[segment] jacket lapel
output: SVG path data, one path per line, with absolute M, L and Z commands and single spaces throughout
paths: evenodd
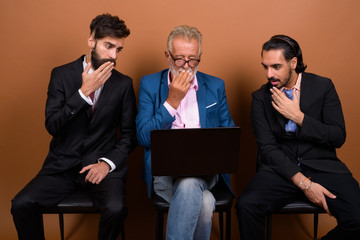
M 165 102 L 168 96 L 169 91 L 168 82 L 168 71 L 164 71 L 162 74 L 161 78 L 160 87 L 160 99 L 159 106 Z
M 200 123 L 201 128 L 205 128 L 206 126 L 206 110 L 207 96 L 206 91 L 207 93 L 207 87 L 205 82 L 204 79 L 203 79 L 197 75 L 198 85 L 198 89 L 196 93 L 197 97 L 199 113 Z

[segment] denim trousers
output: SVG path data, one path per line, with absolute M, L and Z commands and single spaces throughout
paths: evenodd
M 167 222 L 166 235 L 166 240 L 208 240 L 210 237 L 213 212 L 215 208 L 215 199 L 213 195 L 209 190 L 215 185 L 219 177 L 218 176 L 194 177 L 183 177 L 163 176 L 154 178 L 154 192 L 170 203 L 170 205 Z

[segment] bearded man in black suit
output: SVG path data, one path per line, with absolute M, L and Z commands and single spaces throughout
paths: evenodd
M 346 135 L 345 124 L 340 101 L 331 79 L 305 72 L 306 67 L 303 62 L 302 52 L 297 42 L 293 39 L 284 35 L 275 35 L 262 46 L 262 62 L 268 82 L 252 94 L 252 125 L 258 147 L 259 169 L 245 190 L 240 196 L 237 203 L 237 210 L 241 239 L 246 240 L 256 240 L 265 239 L 265 216 L 267 211 L 281 207 L 297 198 L 305 198 L 320 206 L 337 219 L 338 225 L 321 239 L 332 240 L 339 239 L 356 240 L 360 239 L 360 192 L 359 185 L 343 162 L 339 160 L 336 154 L 336 148 L 340 148 L 344 144 Z
M 89 192 L 95 203 L 101 210 L 98 239 L 116 239 L 119 234 L 121 225 L 127 215 L 124 189 L 127 172 L 126 159 L 137 143 L 135 130 L 136 102 L 133 86 L 131 78 L 119 72 L 114 69 L 119 52 L 123 49 L 125 39 L 130 33 L 123 20 L 108 14 L 103 14 L 94 18 L 90 25 L 90 35 L 88 39 L 89 54 L 82 56 L 75 61 L 53 69 L 48 89 L 48 95 L 46 105 L 46 129 L 53 137 L 50 144 L 49 152 L 40 171 L 15 197 L 12 201 L 12 213 L 19 239 L 44 239 L 44 233 L 40 208 L 44 206 L 53 206 L 73 192 L 83 187 Z

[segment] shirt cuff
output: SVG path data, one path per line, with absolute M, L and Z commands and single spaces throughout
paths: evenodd
M 103 161 L 107 163 L 110 167 L 110 171 L 108 172 L 111 172 L 115 170 L 116 168 L 115 164 L 110 160 L 106 158 L 100 158 L 98 161 L 98 162 Z
M 80 89 L 78 91 L 80 95 L 88 104 L 92 106 L 93 104 L 93 102 L 92 102 L 90 97 L 86 97 L 82 92 Z
M 166 100 L 163 105 L 164 105 L 164 106 L 168 111 L 173 118 L 176 114 L 177 112 L 177 110 L 173 108 L 170 104 L 166 103 L 168 102 Z

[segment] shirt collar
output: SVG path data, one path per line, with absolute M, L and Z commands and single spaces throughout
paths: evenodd
M 191 83 L 190 88 L 194 88 L 196 92 L 198 89 L 198 83 L 196 74 L 195 74 L 192 82 Z M 168 73 L 168 85 L 170 88 L 170 82 L 171 84 L 170 77 L 171 72 L 169 68 Z
M 87 65 L 87 60 L 86 62 L 87 58 L 85 54 L 83 62 L 83 67 L 84 71 Z M 88 73 L 90 74 L 90 73 L 94 72 L 93 68 L 91 67 Z
M 300 91 L 302 77 L 302 73 L 299 73 L 297 78 L 296 83 L 291 89 L 283 88 L 284 89 L 289 90 L 294 89 L 298 91 Z

